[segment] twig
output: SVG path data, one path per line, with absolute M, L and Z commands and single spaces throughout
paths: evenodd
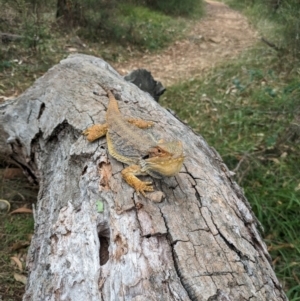
M 277 51 L 279 51 L 282 49 L 280 48 L 273 43 L 269 41 L 263 37 L 262 36 L 261 41 L 265 43 L 269 46 Z
M 247 154 L 243 155 L 243 156 L 241 160 L 240 159 L 237 165 L 232 171 L 236 173 L 245 159 L 248 157 L 248 154 Z

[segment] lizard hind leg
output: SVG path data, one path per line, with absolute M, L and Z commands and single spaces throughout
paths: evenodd
M 134 188 L 137 193 L 137 194 L 142 193 L 143 196 L 147 196 L 145 194 L 146 191 L 153 191 L 153 189 L 152 182 L 145 182 L 140 180 L 135 176 L 138 175 L 145 175 L 145 173 L 143 173 L 138 165 L 130 165 L 121 171 L 122 176 L 127 183 Z
M 106 134 L 108 130 L 108 126 L 105 122 L 105 124 L 96 124 L 88 128 L 81 133 L 86 136 L 87 136 L 87 140 L 90 142 L 92 142 L 105 135 L 107 135 Z

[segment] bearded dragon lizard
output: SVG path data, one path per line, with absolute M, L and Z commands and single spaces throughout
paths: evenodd
M 146 121 L 141 119 L 129 118 L 125 118 L 120 112 L 117 101 L 110 90 L 104 89 L 108 95 L 109 101 L 106 116 L 106 124 L 96 124 L 86 129 L 83 133 L 90 143 L 105 135 L 107 140 L 108 150 L 111 156 L 119 161 L 128 165 L 121 173 L 125 181 L 134 188 L 137 194 L 141 193 L 145 196 L 145 191 L 153 191 L 152 182 L 143 182 L 135 176 L 144 175 L 149 175 L 155 178 L 169 177 L 177 174 L 181 169 L 184 160 L 183 149 L 181 141 L 164 142 L 163 140 L 156 141 L 142 129 L 150 128 L 154 123 L 150 121 Z

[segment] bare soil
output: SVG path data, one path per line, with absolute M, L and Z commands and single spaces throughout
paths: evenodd
M 241 52 L 253 45 L 257 39 L 257 34 L 250 25 L 245 17 L 238 12 L 231 9 L 223 3 L 210 1 L 206 1 L 206 16 L 198 22 L 196 22 L 183 40 L 177 41 L 173 44 L 159 53 L 151 54 L 147 54 L 140 57 L 135 57 L 125 62 L 112 64 L 119 73 L 124 75 L 137 68 L 143 68 L 147 69 L 151 72 L 155 79 L 161 81 L 166 87 L 187 79 L 200 76 L 206 71 L 221 62 L 235 57 Z

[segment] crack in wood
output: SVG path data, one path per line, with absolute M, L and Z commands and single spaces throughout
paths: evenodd
M 45 103 L 42 103 L 40 107 L 39 112 L 37 117 L 38 121 L 41 117 L 45 109 Z
M 171 249 L 172 258 L 174 263 L 174 267 L 177 275 L 179 279 L 182 286 L 185 290 L 190 299 L 193 300 L 193 296 L 191 291 L 188 288 L 188 286 L 186 286 L 185 282 L 181 275 L 180 270 L 178 266 L 176 253 L 174 247 L 177 244 L 172 244 L 170 237 L 170 231 L 165 217 L 162 211 L 161 212 L 161 208 L 159 208 L 167 230 L 167 233 L 166 238 Z M 177 243 L 179 241 L 178 239 Z
M 101 235 L 101 232 L 98 237 L 99 237 L 100 248 L 99 252 L 100 266 L 106 264 L 110 257 L 109 254 L 109 245 L 110 243 L 109 238 L 106 237 Z

